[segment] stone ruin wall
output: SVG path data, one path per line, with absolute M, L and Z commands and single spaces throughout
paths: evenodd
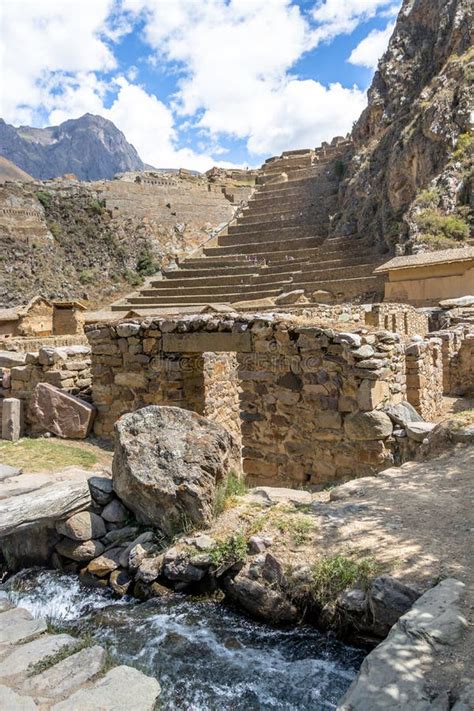
M 406 349 L 406 374 L 407 400 L 425 420 L 433 421 L 442 411 L 444 384 L 442 349 L 442 343 L 439 338 L 431 338 L 409 344 Z
M 470 326 L 466 324 L 452 328 L 430 333 L 430 338 L 436 338 L 440 340 L 443 366 L 443 391 L 445 395 L 462 396 L 474 396 L 474 333 L 470 330 Z
M 25 424 L 29 430 L 36 432 L 41 431 L 40 423 L 32 421 L 29 416 L 29 405 L 35 388 L 38 383 L 47 383 L 82 399 L 91 400 L 91 348 L 83 344 L 58 347 L 41 347 L 38 352 L 24 352 L 0 351 L 0 410 L 2 405 L 2 400 L 8 398 L 15 398 L 21 401 Z
M 205 352 L 203 356 L 203 368 L 204 380 L 203 385 L 205 394 L 203 416 L 224 426 L 236 437 L 237 441 L 241 444 L 240 408 L 241 388 L 238 377 L 238 359 L 236 353 L 219 353 Z
M 207 389 L 203 354 L 224 352 L 236 359 L 243 461 L 243 468 L 252 480 L 262 483 L 322 484 L 336 479 L 381 470 L 393 461 L 392 426 L 388 417 L 379 410 L 385 402 L 397 402 L 405 398 L 404 348 L 398 336 L 387 332 L 369 333 L 365 335 L 336 333 L 332 330 L 295 326 L 264 319 L 218 319 L 213 317 L 184 320 L 145 319 L 141 322 L 86 327 L 92 351 L 92 397 L 98 411 L 95 423 L 95 434 L 111 438 L 115 421 L 123 414 L 150 404 L 173 405 L 213 415 L 220 422 L 226 421 L 236 427 L 236 387 L 230 385 L 225 398 L 217 379 Z M 231 373 L 234 362 L 219 356 L 213 356 L 213 365 Z

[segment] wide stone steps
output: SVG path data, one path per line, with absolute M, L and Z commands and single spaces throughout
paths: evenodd
M 272 280 L 269 280 L 261 284 L 253 282 L 249 283 L 234 284 L 214 284 L 213 280 L 207 280 L 207 284 L 203 284 L 199 286 L 187 286 L 177 287 L 168 285 L 166 288 L 154 289 L 147 289 L 140 292 L 143 296 L 129 298 L 140 298 L 153 300 L 156 297 L 168 296 L 168 297 L 193 295 L 194 296 L 207 295 L 212 296 L 216 295 L 227 294 L 231 291 L 239 293 L 248 289 L 282 289 L 291 284 L 291 280 L 283 280 L 276 277 Z
M 209 295 L 204 293 L 200 299 L 197 295 L 177 296 L 173 295 L 172 299 L 168 296 L 152 297 L 130 297 L 126 303 L 111 305 L 113 311 L 117 310 L 122 311 L 128 306 L 129 310 L 136 307 L 141 306 L 148 309 L 157 306 L 182 305 L 193 304 L 205 305 L 211 302 L 224 303 L 230 303 L 242 300 L 254 300 L 277 296 L 281 291 L 278 289 L 273 289 L 250 291 L 246 288 L 239 291 L 235 290 L 220 294 L 218 299 L 204 298 Z
M 383 289 L 384 279 L 378 276 L 364 276 L 360 277 L 339 279 L 329 279 L 311 282 L 304 282 L 296 281 L 293 288 L 304 289 L 308 295 L 317 290 L 322 290 L 331 292 L 337 295 L 342 294 L 345 300 L 349 300 L 354 297 L 366 294 L 378 292 Z
M 211 278 L 213 283 L 221 283 L 225 284 L 246 282 L 258 273 L 258 267 L 252 266 L 246 271 L 239 269 L 226 269 L 223 271 L 216 271 L 214 267 L 210 269 L 202 269 L 186 270 L 183 275 L 183 270 L 179 270 L 174 273 L 172 271 L 166 279 L 154 280 L 150 282 L 150 286 L 158 289 L 170 286 L 177 288 L 184 286 L 198 286 L 202 284 L 207 284 Z
M 352 264 L 350 263 L 341 267 L 336 267 L 321 269 L 310 269 L 295 274 L 294 281 L 300 283 L 310 282 L 311 280 L 318 281 L 331 279 L 340 279 L 353 278 L 367 276 L 372 276 L 372 272 L 380 262 L 374 263 Z
M 293 208 L 285 211 L 271 213 L 265 212 L 260 215 L 249 215 L 237 218 L 236 223 L 230 227 L 244 227 L 250 230 L 250 228 L 256 229 L 265 228 L 265 225 L 276 225 L 284 227 L 290 226 L 297 226 L 307 224 L 318 224 L 323 218 L 323 213 L 319 206 L 313 206 L 309 205 L 304 209 Z
M 239 219 L 249 220 L 254 218 L 255 216 L 259 218 L 265 215 L 271 216 L 278 215 L 289 212 L 312 211 L 316 214 L 317 210 L 322 212 L 328 202 L 335 195 L 329 196 L 315 195 L 302 197 L 294 196 L 287 199 L 279 198 L 266 201 L 262 201 L 250 204 L 248 208 L 242 211 Z
M 291 253 L 293 247 L 300 249 L 304 247 L 313 248 L 320 245 L 320 237 L 310 236 L 297 239 L 284 239 L 265 242 L 249 242 L 233 245 L 203 248 L 204 254 L 207 256 L 219 255 L 223 254 L 230 255 L 230 254 L 255 256 L 264 254 L 271 255 L 278 252 Z
M 295 227 L 285 227 L 279 228 L 273 224 L 271 229 L 258 230 L 235 232 L 225 235 L 219 235 L 217 243 L 220 246 L 238 245 L 241 244 L 271 242 L 276 240 L 302 238 L 310 237 L 316 240 L 320 243 L 324 238 L 320 233 L 320 224 L 316 225 L 307 225 Z

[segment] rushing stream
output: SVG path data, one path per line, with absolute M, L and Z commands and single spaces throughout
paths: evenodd
M 249 620 L 217 603 L 191 600 L 177 595 L 141 603 L 130 600 L 117 600 L 109 590 L 92 589 L 81 585 L 76 577 L 55 571 L 28 570 L 18 574 L 9 580 L 5 587 L 13 601 L 28 609 L 36 616 L 48 617 L 63 628 L 78 633 L 90 632 L 99 642 L 106 645 L 119 662 L 130 664 L 157 678 L 162 685 L 161 708 L 166 710 L 195 711 L 314 710 L 334 708 L 354 677 L 364 655 L 362 651 L 342 644 L 310 628 L 279 630 Z

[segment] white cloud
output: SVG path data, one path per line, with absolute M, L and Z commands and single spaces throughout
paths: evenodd
M 394 28 L 394 23 L 389 23 L 384 30 L 372 30 L 353 50 L 348 60 L 352 64 L 366 67 L 372 69 L 376 69 L 379 59 L 385 51 Z
M 338 83 L 325 86 L 315 80 L 301 80 L 291 74 L 293 66 L 307 51 L 341 33 L 351 32 L 358 24 L 378 14 L 393 12 L 394 0 L 327 0 L 317 3 L 312 12 L 304 14 L 292 0 L 82 0 L 80 7 L 67 0 L 3 0 L 4 26 L 0 40 L 4 54 L 2 66 L 5 79 L 1 110 L 4 118 L 11 123 L 52 124 L 90 112 L 108 117 L 124 132 L 146 162 L 159 166 L 205 169 L 215 163 L 212 156 L 225 154 L 222 137 L 244 140 L 252 157 L 278 153 L 284 149 L 314 146 L 336 134 L 346 134 L 365 104 L 365 97 L 357 87 L 347 88 Z M 136 66 L 118 68 L 113 45 L 138 25 L 138 17 L 143 24 L 143 38 L 151 50 L 147 59 L 161 68 L 171 62 L 177 78 L 176 93 L 167 104 L 138 84 Z M 372 32 L 354 51 L 349 61 L 368 62 L 375 52 Z M 199 142 L 195 150 L 178 145 L 177 121 L 181 121 L 181 137 L 185 129 Z
M 60 0 L 5 0 L 2 4 L 2 29 L 1 38 L 2 60 L 2 117 L 11 122 L 38 121 L 38 109 L 44 102 L 54 83 L 52 79 L 54 73 L 59 72 L 58 78 L 64 77 L 69 73 L 85 76 L 90 72 L 100 72 L 112 70 L 117 65 L 113 54 L 101 35 L 113 5 L 113 0 L 82 0 L 80 10 L 74 10 L 71 3 Z
M 161 59 L 178 63 L 182 71 L 173 107 L 178 114 L 194 118 L 194 125 L 209 132 L 212 138 L 227 134 L 246 141 L 250 154 L 273 154 L 285 149 L 313 146 L 337 133 L 346 133 L 364 105 L 365 98 L 357 88 L 348 89 L 336 84 L 326 87 L 313 80 L 301 81 L 291 75 L 291 67 L 314 43 L 310 26 L 297 7 L 286 0 L 253 0 L 224 2 L 220 0 L 174 0 L 171 6 L 167 0 L 124 0 L 126 9 L 135 12 L 142 11 L 145 23 L 144 37 Z

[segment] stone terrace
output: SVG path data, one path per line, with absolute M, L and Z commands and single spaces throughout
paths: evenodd
M 360 236 L 328 237 L 330 215 L 337 210 L 338 181 L 336 163 L 348 148 L 348 142 L 336 141 L 333 145 L 314 150 L 286 152 L 279 158 L 271 158 L 263 165 L 257 188 L 247 206 L 225 232 L 203 247 L 198 254 L 182 261 L 178 270 L 164 272 L 164 279 L 152 281 L 150 286 L 111 307 L 122 312 L 202 305 L 212 303 L 237 303 L 276 297 L 291 290 L 302 289 L 309 298 L 317 291 L 329 291 L 334 299 L 347 301 L 367 295 L 382 294 L 384 279 L 371 273 L 382 261 L 374 246 Z

